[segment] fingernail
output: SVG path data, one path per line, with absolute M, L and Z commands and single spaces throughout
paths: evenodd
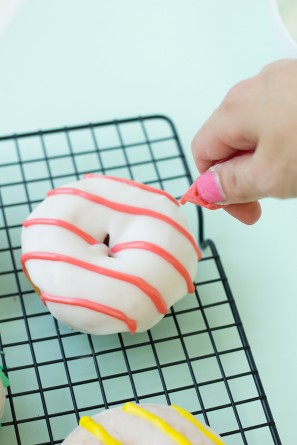
M 202 199 L 209 203 L 222 203 L 225 201 L 225 197 L 221 187 L 218 174 L 214 171 L 208 170 L 208 171 L 200 175 L 197 181 L 197 190 L 199 194 Z

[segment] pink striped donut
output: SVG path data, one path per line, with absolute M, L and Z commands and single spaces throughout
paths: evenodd
M 133 333 L 145 331 L 155 325 L 166 313 L 169 307 L 185 295 L 194 291 L 193 280 L 195 276 L 200 252 L 194 239 L 188 229 L 187 221 L 176 200 L 166 192 L 131 180 L 101 175 L 88 174 L 81 180 L 50 191 L 45 199 L 29 216 L 23 225 L 21 263 L 25 274 L 52 314 L 64 324 L 79 331 L 98 335 L 129 331 Z

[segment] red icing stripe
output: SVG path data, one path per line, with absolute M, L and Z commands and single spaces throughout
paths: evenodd
M 68 305 L 81 307 L 104 314 L 122 321 L 126 324 L 128 328 L 131 333 L 135 333 L 137 326 L 136 321 L 127 317 L 123 312 L 105 305 L 93 302 L 89 300 L 77 298 L 68 298 L 57 296 L 50 295 L 46 293 L 42 292 L 41 295 L 41 300 L 45 305 L 47 301 L 55 303 Z
M 194 292 L 195 288 L 191 279 L 190 275 L 184 266 L 175 257 L 165 250 L 157 245 L 149 242 L 141 241 L 130 241 L 132 242 L 127 242 L 119 244 L 111 248 L 111 253 L 115 253 L 127 249 L 143 249 L 151 252 L 161 257 L 167 261 L 182 275 L 185 280 L 187 284 L 188 290 L 190 293 Z
M 107 175 L 95 174 L 90 173 L 85 175 L 84 174 L 83 179 L 94 178 L 98 178 L 107 179 L 127 184 L 141 189 L 153 193 L 162 195 L 166 197 L 179 207 L 179 203 L 175 198 L 165 191 L 161 189 L 157 189 L 146 184 L 136 182 L 136 181 L 130 179 L 124 178 L 120 178 Z
M 137 287 L 149 297 L 159 312 L 166 315 L 167 310 L 167 306 L 160 293 L 146 281 L 139 277 L 125 273 L 109 269 L 71 257 L 62 254 L 42 252 L 31 252 L 22 255 L 20 261 L 24 268 L 27 260 L 37 259 L 42 260 L 59 261 L 74 265 L 93 272 L 119 280 L 127 282 Z
M 188 292 L 192 293 L 195 289 L 191 279 L 190 275 L 182 263 L 178 261 L 175 257 L 168 252 L 157 245 L 149 242 L 143 241 L 132 241 L 130 242 L 122 243 L 117 245 L 110 249 L 110 253 L 115 253 L 127 249 L 141 249 L 149 251 L 161 257 L 172 265 L 184 278 L 187 284 Z M 88 243 L 92 245 L 99 244 L 98 241 L 88 234 L 75 226 L 65 221 L 56 219 L 36 218 L 37 219 L 26 220 L 23 224 L 24 227 L 29 227 L 33 225 L 51 225 L 63 228 L 75 234 L 83 239 Z
M 153 211 L 149 209 L 127 205 L 108 200 L 104 198 L 81 190 L 73 188 L 60 188 L 49 191 L 47 195 L 52 196 L 62 194 L 66 194 L 75 195 L 93 202 L 107 207 L 113 210 L 118 211 L 125 213 L 137 215 L 142 215 L 155 218 L 161 220 L 166 223 L 173 227 L 189 240 L 193 247 L 199 259 L 201 258 L 201 253 L 194 239 L 191 234 L 180 225 L 176 222 L 170 218 L 158 212 Z
M 28 227 L 34 225 L 49 225 L 58 226 L 70 231 L 85 240 L 87 243 L 92 245 L 99 244 L 99 242 L 94 238 L 90 235 L 72 224 L 62 220 L 57 219 L 37 218 L 36 219 L 26 220 L 23 224 L 24 227 Z

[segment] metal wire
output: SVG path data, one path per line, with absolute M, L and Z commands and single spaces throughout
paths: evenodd
M 132 400 L 139 402 L 175 403 L 183 406 L 219 432 L 227 445 L 254 444 L 281 444 L 263 386 L 226 276 L 218 253 L 213 241 L 204 239 L 203 215 L 201 209 L 191 205 L 184 208 L 203 249 L 203 259 L 200 264 L 195 293 L 187 296 L 173 307 L 160 323 L 148 332 L 134 335 L 122 334 L 99 337 L 71 331 L 54 319 L 43 306 L 25 279 L 20 267 L 20 235 L 22 223 L 31 210 L 43 199 L 47 190 L 79 178 L 85 173 L 97 172 L 134 179 L 166 190 L 177 198 L 192 182 L 190 172 L 175 128 L 171 120 L 164 116 L 154 115 L 0 137 L 0 265 L 0 316 L 1 326 L 0 347 L 5 353 L 1 358 L 4 370 L 8 375 L 11 383 L 0 435 L 0 445 L 32 445 L 59 444 L 76 425 L 80 415 L 91 415 L 98 411 Z

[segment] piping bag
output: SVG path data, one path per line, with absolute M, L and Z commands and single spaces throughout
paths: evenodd
M 223 207 L 222 205 L 218 205 L 211 203 L 208 202 L 201 198 L 201 197 L 198 192 L 197 188 L 197 184 L 198 178 L 197 178 L 188 190 L 180 199 L 180 204 L 184 205 L 187 202 L 189 202 L 197 205 L 211 210 L 215 210 Z
M 216 210 L 227 206 L 228 204 L 221 205 L 207 202 L 200 196 L 197 187 L 197 182 L 199 178 L 197 178 L 190 187 L 187 191 L 180 199 L 180 204 L 184 205 L 187 202 L 189 202 L 202 207 L 206 208 L 210 210 Z M 214 163 L 214 165 L 225 162 L 229 160 L 239 156 L 246 155 L 254 153 L 254 150 L 243 150 L 245 151 L 235 153 L 235 154 L 227 158 L 222 159 Z
M 184 205 L 187 202 L 189 202 L 202 207 L 206 208 L 210 210 L 216 210 L 223 207 L 224 206 L 205 201 L 199 194 L 197 186 L 198 181 L 199 177 L 193 182 L 193 183 L 187 191 L 180 199 L 180 204 Z M 221 163 L 227 160 L 226 158 L 215 163 L 214 165 Z

